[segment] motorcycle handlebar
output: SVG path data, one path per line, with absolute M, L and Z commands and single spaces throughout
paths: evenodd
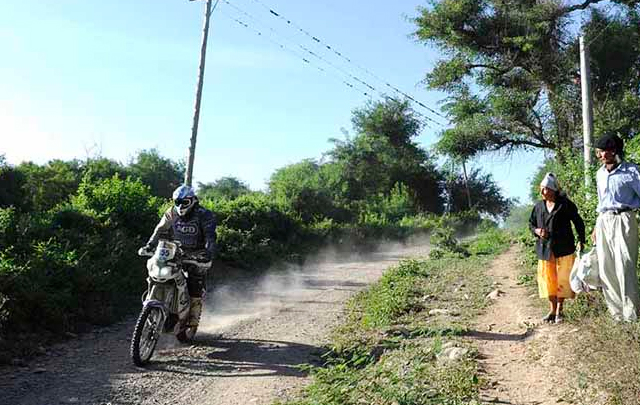
M 148 257 L 150 257 L 154 255 L 154 251 L 149 250 L 144 247 L 142 248 L 140 248 L 137 253 L 138 253 L 139 256 Z
M 211 263 L 211 259 L 208 255 L 206 251 L 199 251 L 187 253 L 180 248 L 180 244 L 178 244 L 178 249 L 183 258 L 183 263 L 194 264 L 200 266 L 206 265 Z M 140 256 L 152 257 L 155 253 L 155 249 L 151 249 L 146 246 L 139 249 L 137 253 Z

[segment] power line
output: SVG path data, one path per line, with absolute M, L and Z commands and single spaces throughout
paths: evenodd
M 384 99 L 389 97 L 365 81 L 354 75 L 303 45 L 295 43 L 292 39 L 285 39 L 299 48 L 307 54 L 323 62 L 347 77 L 364 86 L 369 90 L 364 90 L 334 74 L 337 79 L 348 87 L 362 93 L 366 96 L 373 96 L 369 91 L 378 92 Z M 330 74 L 327 70 L 313 63 L 306 57 L 291 49 L 285 45 L 266 36 L 260 31 L 252 27 L 247 23 L 234 17 L 226 16 L 245 28 L 253 32 L 259 36 L 262 36 L 277 46 L 286 51 L 310 65 L 325 73 Z M 264 23 L 254 16 L 241 8 L 231 3 L 227 0 L 221 0 L 226 4 L 242 15 L 247 17 L 267 29 L 276 37 L 283 36 L 271 27 Z M 426 115 L 421 114 L 414 110 L 417 113 L 423 118 L 424 122 L 429 121 L 440 126 L 445 125 Z M 406 97 L 417 103 L 422 104 L 407 94 Z
M 237 18 L 223 14 L 226 17 L 234 21 L 241 26 L 253 32 L 257 35 L 262 37 L 266 39 L 283 50 L 291 54 L 306 64 L 314 67 L 320 71 L 328 74 L 329 72 L 325 69 L 319 66 L 318 66 L 302 55 L 286 46 L 266 36 L 260 31 L 252 27 L 245 22 Z M 342 79 L 343 78 L 338 78 L 340 82 L 350 88 L 360 92 L 367 97 L 371 95 L 365 91 L 362 91 L 352 84 Z
M 209 16 L 211 16 L 217 7 L 219 3 L 220 0 L 216 0 L 216 1 L 213 5 L 211 11 L 209 12 Z
M 326 43 L 303 28 L 290 19 L 287 18 L 282 14 L 271 8 L 261 0 L 251 0 L 257 3 L 270 13 L 269 14 L 285 22 L 289 25 L 293 27 L 319 45 L 329 50 L 342 59 L 368 74 L 380 82 L 385 84 L 390 89 L 414 102 L 423 108 L 444 119 L 448 119 L 445 116 L 398 88 L 385 80 L 376 75 L 368 69 L 356 63 L 344 54 L 340 52 L 334 47 Z
M 351 79 L 356 81 L 373 91 L 377 91 L 374 87 L 357 77 L 348 72 L 324 58 L 320 55 L 306 47 L 300 44 L 296 45 L 306 53 L 322 61 L 333 68 L 339 71 L 343 74 L 347 76 Z M 273 34 L 277 36 L 282 36 L 271 27 L 267 26 L 255 17 L 237 6 L 231 3 L 227 0 L 222 0 L 223 2 L 231 7 L 238 12 L 262 25 L 266 26 Z

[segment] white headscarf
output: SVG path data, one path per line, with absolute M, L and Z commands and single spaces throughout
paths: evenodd
M 540 187 L 545 187 L 554 191 L 558 192 L 559 190 L 559 185 L 555 176 L 553 173 L 550 172 L 545 175 L 540 184 Z

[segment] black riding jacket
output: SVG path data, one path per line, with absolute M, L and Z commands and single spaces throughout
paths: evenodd
M 214 214 L 210 211 L 197 204 L 188 214 L 183 217 L 179 216 L 173 207 L 169 208 L 163 215 L 146 245 L 151 246 L 155 246 L 161 237 L 175 239 L 181 242 L 182 248 L 188 251 L 206 250 L 213 257 L 216 251 L 216 220 Z

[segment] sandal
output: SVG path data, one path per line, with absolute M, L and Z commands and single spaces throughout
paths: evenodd
M 542 318 L 542 321 L 546 322 L 550 322 L 551 323 L 555 321 L 556 317 L 556 316 L 552 311 Z

